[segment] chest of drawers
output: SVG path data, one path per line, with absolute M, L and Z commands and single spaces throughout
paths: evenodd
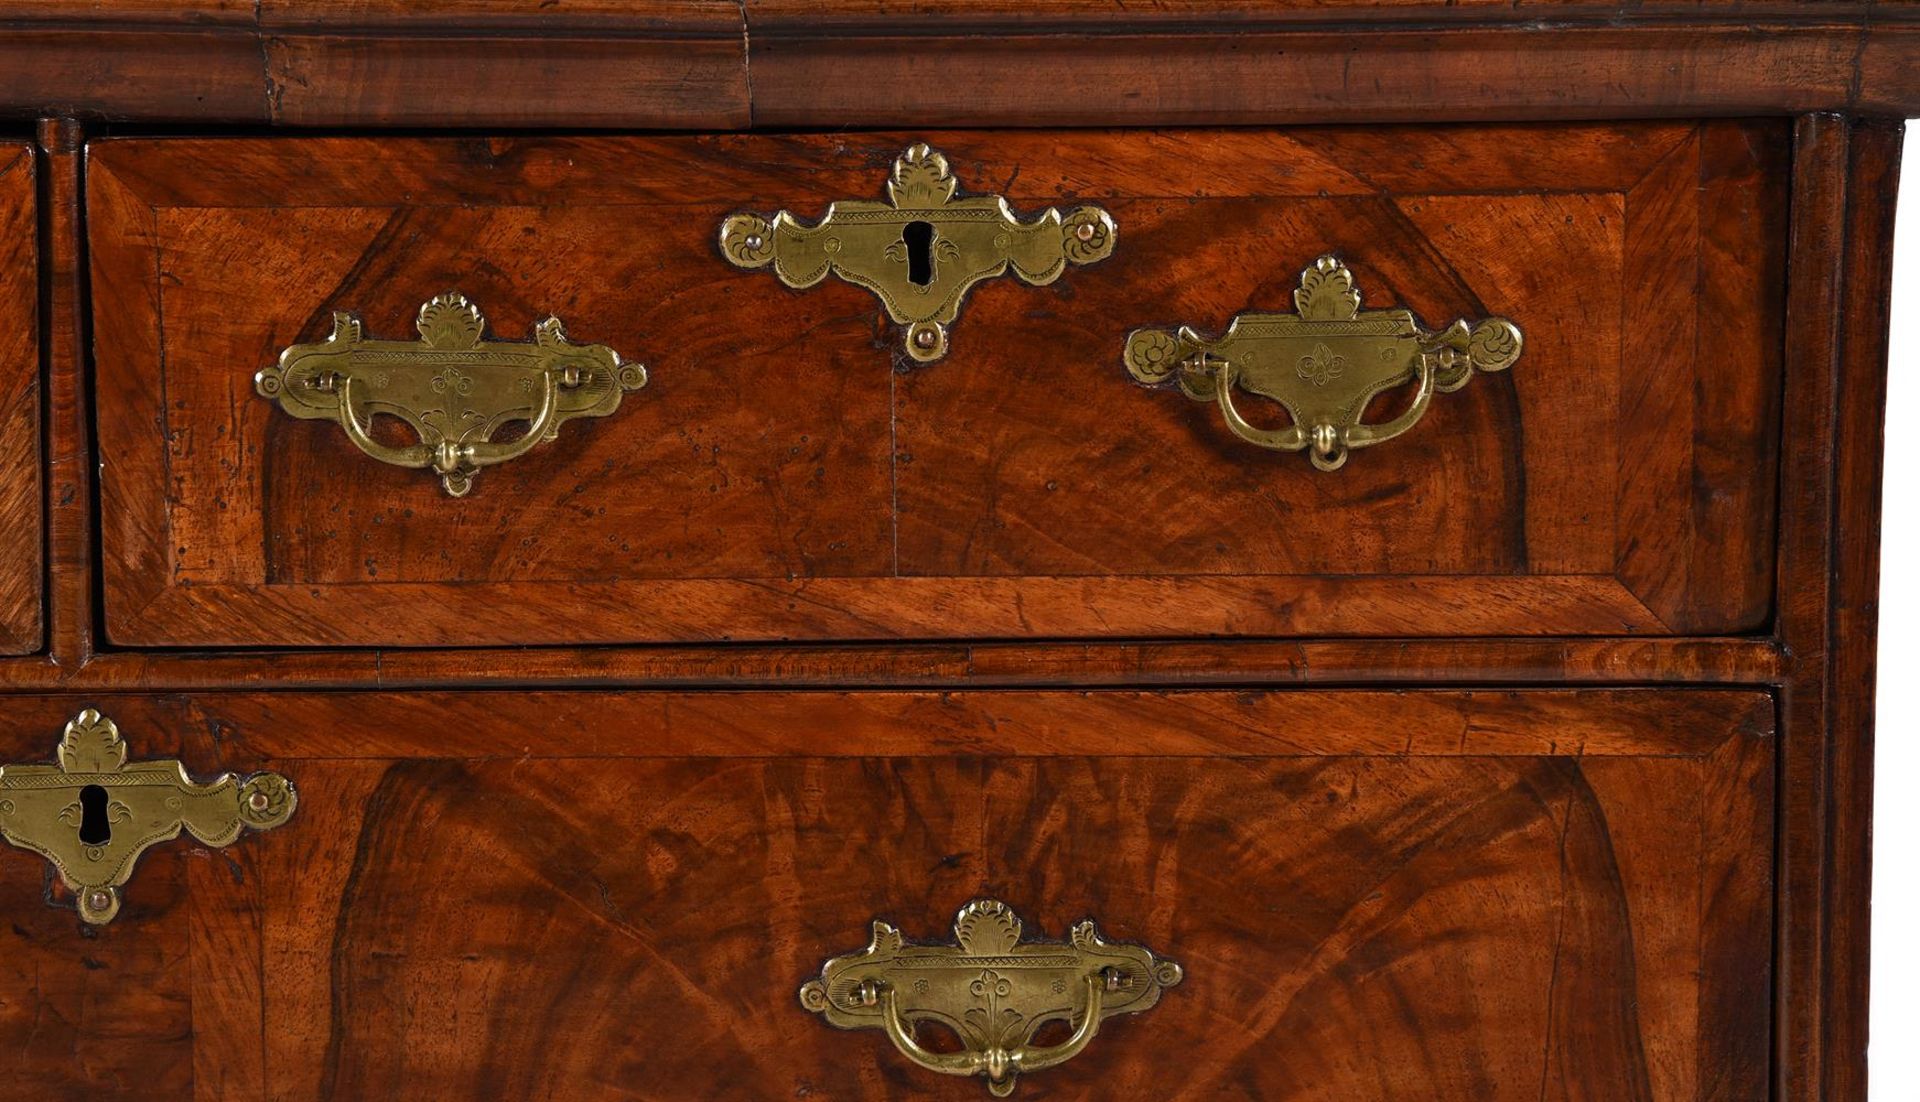
M 597 1100 L 798 1098 L 1862 1100 L 1874 602 L 1892 196 L 1920 24 L 1881 4 L 1559 5 L 950 3 L 208 4 L 0 8 L 0 104 L 19 124 L 0 161 L 0 839 L 0 1040 L 16 1059 L 0 1098 Z

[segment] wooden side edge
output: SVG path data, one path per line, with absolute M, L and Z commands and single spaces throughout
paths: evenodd
M 1893 212 L 1901 126 L 1817 115 L 1797 125 L 1789 261 L 1786 406 L 1794 420 L 1783 446 L 1778 633 L 1791 662 L 1781 698 L 1783 720 L 1779 801 L 1774 1093 L 1778 1097 L 1865 1102 L 1873 684 L 1876 647 L 1880 478 Z
M 117 623 L 136 622 L 169 584 L 172 564 L 167 507 L 168 446 L 165 432 L 163 340 L 154 210 L 138 192 L 124 183 L 88 149 L 86 187 L 89 219 L 92 227 L 90 284 L 98 445 L 101 457 L 99 533 L 105 614 L 110 637 Z
M 1829 756 L 1826 924 L 1824 1067 L 1827 1099 L 1850 1100 L 1867 1098 L 1867 1051 L 1873 750 L 1884 425 L 1895 203 L 1902 146 L 1902 123 L 1859 124 L 1853 134 L 1846 272 L 1834 481 L 1834 576 L 1827 671 Z
M 0 520 L 11 537 L 0 555 L 0 654 L 29 654 L 43 650 L 44 532 L 45 517 L 41 473 L 42 330 L 37 174 L 31 147 L 23 143 L 0 143 L 0 265 L 0 370 L 0 493 Z
M 94 647 L 93 507 L 95 486 L 88 364 L 89 337 L 84 209 L 84 130 L 72 118 L 41 119 L 38 130 L 40 167 L 47 177 L 42 194 L 42 239 L 45 250 L 47 425 L 46 503 L 49 647 L 53 660 L 68 669 L 85 663 Z

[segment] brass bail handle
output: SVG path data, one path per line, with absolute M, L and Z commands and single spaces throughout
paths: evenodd
M 1054 1067 L 1081 1053 L 1096 1036 L 1103 1013 L 1102 992 L 1117 981 L 1118 973 L 1109 969 L 1083 977 L 1083 998 L 1071 1021 L 1076 1023 L 1069 1039 L 1052 1046 L 1015 1045 L 1011 1049 L 994 1044 L 985 1050 L 946 1054 L 929 1051 L 915 1040 L 912 1026 L 902 1018 L 894 988 L 874 979 L 863 984 L 861 997 L 869 1005 L 880 1005 L 885 1032 L 898 1051 L 923 1068 L 946 1074 L 965 1076 L 984 1075 L 988 1081 L 989 1094 L 1002 1098 L 1013 1094 L 1019 1073 Z M 990 985 L 1001 998 L 1010 993 L 1010 983 L 990 971 L 972 981 L 968 988 L 977 998 L 985 996 Z
M 842 1029 L 881 1029 L 897 1051 L 918 1066 L 938 1074 L 984 1077 L 993 1097 L 1012 1095 L 1020 1074 L 1058 1067 L 1086 1050 L 1108 1018 L 1145 1011 L 1184 977 L 1180 966 L 1140 946 L 1106 941 L 1090 920 L 1076 925 L 1065 942 L 1022 938 L 1022 923 L 1005 903 L 979 899 L 963 907 L 955 918 L 953 944 L 909 944 L 893 926 L 876 920 L 867 949 L 829 960 L 819 976 L 801 987 L 801 1005 Z M 944 1025 L 962 1040 L 959 1052 L 936 1052 L 922 1045 L 914 1033 L 917 1022 Z M 1034 1045 L 1031 1040 L 1044 1024 L 1065 1021 L 1072 1029 L 1067 1039 L 1055 1045 Z
M 416 322 L 417 342 L 366 339 L 360 319 L 350 312 L 335 313 L 333 333 L 323 342 L 292 345 L 281 353 L 277 365 L 256 373 L 255 390 L 295 418 L 334 420 L 354 446 L 370 458 L 396 467 L 433 470 L 450 496 L 466 496 L 481 468 L 508 462 L 558 438 L 561 425 L 570 419 L 606 417 L 618 409 L 623 395 L 647 384 L 645 366 L 625 362 L 608 346 L 577 344 L 568 339 L 560 320 L 551 317 L 535 326 L 532 342 L 507 342 L 485 338 L 485 317 L 458 292 L 448 292 L 423 303 Z M 393 446 L 376 439 L 373 423 L 382 414 L 407 424 L 416 442 Z M 517 438 L 496 439 L 509 424 L 526 426 Z
M 1459 319 L 1439 331 L 1426 330 L 1406 308 L 1362 310 L 1351 272 L 1331 254 L 1304 270 L 1295 296 L 1296 314 L 1239 314 L 1220 338 L 1207 339 L 1191 328 L 1135 330 L 1127 339 L 1123 360 L 1133 379 L 1148 387 L 1176 386 L 1191 399 L 1216 404 L 1230 433 L 1265 449 L 1308 452 L 1313 466 L 1326 472 L 1341 468 L 1353 450 L 1380 444 L 1408 433 L 1425 417 L 1435 394 L 1460 390 L 1476 373 L 1507 371 L 1521 355 L 1522 331 L 1506 318 L 1493 317 L 1471 324 Z M 1292 423 L 1276 430 L 1255 426 L 1242 415 L 1236 395 L 1243 392 L 1270 399 L 1284 407 Z M 1383 423 L 1363 420 L 1369 402 L 1380 393 L 1412 382 L 1418 384 L 1406 411 Z

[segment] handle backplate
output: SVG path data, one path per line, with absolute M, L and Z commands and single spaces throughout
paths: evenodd
M 573 418 L 607 416 L 617 409 L 624 393 L 646 385 L 645 367 L 625 362 L 607 345 L 578 345 L 568 340 L 560 320 L 550 317 L 535 326 L 531 343 L 485 340 L 485 320 L 478 308 L 454 291 L 425 302 L 417 318 L 418 342 L 365 339 L 359 317 L 347 312 L 334 313 L 332 334 L 323 342 L 292 345 L 281 353 L 278 364 L 255 374 L 256 391 L 296 418 L 334 421 L 362 453 L 399 467 L 433 469 L 451 497 L 467 495 L 479 469 L 518 457 L 542 442 L 556 440 L 560 426 Z M 417 442 L 391 445 L 377 438 L 373 419 L 385 415 L 406 423 Z M 517 438 L 496 440 L 505 427 L 518 422 L 526 427 Z
M 1161 991 L 1182 981 L 1182 968 L 1141 946 L 1106 942 L 1090 920 L 1074 926 L 1067 942 L 1022 939 L 1022 923 L 1004 902 L 980 899 L 961 908 L 954 924 L 955 944 L 910 944 L 893 926 L 876 920 L 868 948 L 827 961 L 820 976 L 800 988 L 801 1005 L 842 1029 L 881 1029 L 903 1055 L 919 1066 L 943 1074 L 986 1077 L 991 1095 L 1011 1095 L 1020 1073 L 1059 1065 L 1085 1049 L 1106 1018 L 1147 1010 L 1158 1001 Z M 960 1051 L 941 1052 L 922 1044 L 914 1032 L 921 1023 L 944 1026 L 960 1039 Z M 1038 1046 L 1032 1040 L 1042 1026 L 1055 1021 L 1067 1023 L 1071 1034 L 1058 1044 Z
M 1133 378 L 1148 386 L 1176 385 L 1193 400 L 1216 403 L 1229 429 L 1239 438 L 1263 447 L 1289 451 L 1308 450 L 1316 468 L 1332 471 L 1343 465 L 1352 449 L 1381 443 L 1406 433 L 1425 415 L 1434 393 L 1457 391 L 1476 373 L 1509 369 L 1521 353 L 1522 333 L 1512 322 L 1495 316 L 1472 325 L 1459 320 L 1439 331 L 1426 330 L 1407 309 L 1363 310 L 1350 273 L 1334 256 L 1323 256 L 1302 273 L 1294 314 L 1241 314 L 1220 338 L 1209 339 L 1188 328 L 1135 330 L 1126 341 L 1124 361 Z M 1280 403 L 1292 424 L 1276 429 L 1257 427 L 1243 418 L 1234 396 L 1240 390 Z M 1407 409 L 1384 423 L 1363 421 L 1368 403 L 1381 392 L 1413 382 L 1419 384 Z

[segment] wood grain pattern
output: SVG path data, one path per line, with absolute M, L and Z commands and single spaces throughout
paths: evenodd
M 195 767 L 279 767 L 302 787 L 298 824 L 215 856 L 179 849 L 148 860 L 193 874 L 180 890 L 130 888 L 129 915 L 88 944 L 185 952 L 192 1026 L 140 1058 L 195 1070 L 192 1082 L 150 1076 L 144 1099 L 384 1098 L 395 1081 L 438 1099 L 824 1097 L 874 1099 L 964 1086 L 928 1082 L 871 1035 L 836 1033 L 799 1010 L 789 990 L 878 915 L 936 937 L 967 897 L 1002 894 L 1048 933 L 1091 913 L 1111 935 L 1145 940 L 1185 963 L 1189 979 L 1151 1015 L 1115 1024 L 1082 1059 L 1022 1087 L 1050 1098 L 1536 1098 L 1543 1080 L 1581 1097 L 1746 1100 L 1763 1091 L 1770 869 L 1773 707 L 1764 693 L 1619 691 L 1456 693 L 284 694 L 102 699 L 131 735 L 170 725 Z M 88 1057 L 104 1037 L 32 1035 L 30 1016 L 74 996 L 24 983 L 0 1037 L 47 1068 L 33 1098 L 76 1096 L 108 1078 Z M 10 708 L 0 750 L 29 755 L 74 704 L 70 698 L 22 697 Z M 26 899 L 29 920 L 61 915 L 7 960 L 20 971 L 81 954 L 73 918 Z M 107 992 L 125 964 L 95 948 Z
M 37 174 L 30 145 L 0 141 L 0 531 L 7 533 L 0 545 L 0 654 L 24 654 L 42 649 L 43 502 L 40 469 L 40 341 Z
M 1097 27 L 1063 33 L 924 36 L 891 28 L 858 36 L 830 30 L 758 35 L 749 45 L 755 124 L 785 126 L 976 125 L 1154 125 L 1322 123 L 1645 117 L 1650 103 L 1687 103 L 1686 116 L 1739 116 L 1850 109 L 1858 96 L 1859 29 L 1750 23 L 1662 27 L 1655 33 L 1606 25 L 1571 25 L 1543 35 L 1538 27 L 1480 27 L 1454 38 L 1427 28 L 1371 28 L 1356 36 L 1350 26 L 1151 34 L 1122 49 Z M 1877 71 L 1876 99 L 1905 100 L 1915 73 L 1890 63 Z M 969 74 L 1007 71 L 1042 74 L 1043 95 L 1026 81 L 982 81 Z M 1745 68 L 1748 58 L 1771 69 L 1765 77 Z M 1910 46 L 1888 50 L 1895 57 L 1910 56 Z
M 252 652 L 118 651 L 98 655 L 74 669 L 38 660 L 0 662 L 0 685 L 11 691 L 177 691 L 239 687 L 364 688 L 434 688 L 589 685 L 604 688 L 1015 686 L 1147 686 L 1321 684 L 1722 684 L 1769 687 L 1784 683 L 1792 660 L 1767 638 L 1681 639 L 1208 641 L 1051 643 L 794 644 L 776 645 L 314 650 Z
M 1849 210 L 1846 296 L 1841 306 L 1847 318 L 1836 420 L 1838 437 L 1833 474 L 1836 525 L 1847 536 L 1835 544 L 1829 681 L 1832 691 L 1828 790 L 1830 794 L 1827 946 L 1824 1036 L 1826 1089 L 1832 1098 L 1864 1097 L 1868 1086 L 1867 1062 L 1875 704 L 1880 570 L 1880 521 L 1893 257 L 1894 211 L 1903 147 L 1903 126 L 1896 121 L 1857 125 L 1851 141 L 1850 189 L 1857 198 Z
M 737 207 L 815 212 L 835 198 L 870 195 L 909 135 L 427 141 L 121 141 L 92 150 L 105 536 L 109 632 L 132 645 L 458 645 L 796 638 L 1714 633 L 1757 628 L 1768 614 L 1779 328 L 1767 305 L 1782 243 L 1779 127 L 1712 125 L 1460 130 L 932 134 L 970 188 L 1007 191 L 1021 210 L 1081 197 L 1111 208 L 1126 242 L 1113 259 L 1042 290 L 1000 282 L 976 289 L 945 362 L 899 375 L 870 295 L 834 282 L 801 294 L 716 259 L 712 228 Z M 1221 326 L 1237 311 L 1282 307 L 1302 265 L 1330 248 L 1347 256 L 1370 302 L 1408 305 L 1430 322 L 1506 312 L 1530 335 L 1523 367 L 1448 397 L 1416 432 L 1330 476 L 1229 439 L 1209 409 L 1134 387 L 1117 364 L 1125 331 L 1152 322 Z M 419 301 L 456 285 L 510 335 L 552 310 L 578 338 L 604 342 L 652 366 L 654 382 L 613 416 L 487 475 L 473 498 L 448 502 L 428 478 L 366 461 L 329 425 L 291 422 L 251 395 L 251 372 L 346 308 L 364 312 L 371 335 L 406 335 Z M 1704 184 L 1698 233 L 1636 227 L 1641 183 L 1672 167 Z M 1622 336 L 1678 323 L 1714 336 L 1624 355 Z M 1694 287 L 1651 278 L 1704 263 L 1724 273 Z M 1674 495 L 1670 478 L 1711 481 L 1712 493 Z
M 1252 27 L 1334 21 L 1387 27 L 1404 21 L 1449 25 L 1497 23 L 1514 12 L 1510 0 L 1467 0 L 1441 5 L 1428 0 L 1241 0 L 1227 5 L 1215 0 L 1158 0 L 1145 6 L 1121 0 L 745 0 L 750 27 L 763 33 L 859 33 L 884 28 L 900 31 L 961 27 L 978 30 L 1097 28 L 1108 33 L 1211 25 Z M 1873 5 L 1852 0 L 1641 0 L 1626 8 L 1616 0 L 1546 0 L 1525 10 L 1539 20 L 1617 20 L 1624 15 L 1711 18 L 1723 16 L 1756 19 L 1786 16 L 1843 21 L 1864 16 Z M 509 10 L 518 0 L 454 0 Z M 422 6 L 429 11 L 445 6 L 444 0 Z
M 85 928 L 38 855 L 0 844 L 0 914 L 4 914 L 4 951 L 0 951 L 0 1044 L 8 1054 L 8 1074 L 0 1080 L 0 1098 L 22 1102 L 86 1102 L 95 1098 L 139 1102 L 192 1098 L 194 1080 L 192 954 L 187 935 L 193 911 L 189 866 L 209 862 L 207 852 L 169 846 L 147 854 L 138 870 L 138 888 L 109 929 Z M 2 761 L 46 761 L 64 722 L 84 704 L 66 700 L 16 708 L 8 701 Z M 154 701 L 126 713 L 139 756 L 181 756 L 191 713 L 176 703 Z M 226 963 L 206 961 L 209 971 Z
M 1825 110 L 1903 114 L 1920 110 L 1913 6 L 1836 0 L 1651 1 L 1563 0 L 1520 6 L 1494 0 L 1370 0 L 1125 4 L 1102 0 L 809 4 L 799 0 L 658 0 L 630 5 L 607 0 L 458 0 L 412 5 L 385 0 L 155 3 L 150 0 L 103 0 L 79 6 L 9 0 L 0 10 L 0 114 L 320 125 L 604 126 L 609 127 L 1173 125 L 1770 115 Z
M 95 459 L 89 364 L 90 310 L 86 299 L 85 158 L 82 126 L 72 119 L 47 119 L 39 124 L 36 141 L 47 173 L 44 214 L 47 368 L 48 379 L 46 468 L 48 636 L 49 658 L 63 671 L 77 670 L 95 652 L 97 553 L 95 516 L 97 463 Z
M 1783 457 L 1792 476 L 1783 489 L 1779 634 L 1796 656 L 1782 700 L 1784 769 L 1799 780 L 1782 791 L 1778 963 L 1781 1014 L 1775 1054 L 1777 1094 L 1852 1099 L 1867 1098 L 1866 1028 L 1869 963 L 1874 646 L 1877 619 L 1879 478 L 1884 409 L 1892 212 L 1889 204 L 1899 165 L 1900 127 L 1821 116 L 1800 120 L 1796 142 L 1790 361 L 1787 402 L 1807 411 L 1803 432 L 1790 434 Z
M 1784 1097 L 1819 1096 L 1837 1056 L 1824 1045 L 1826 1022 L 1835 1009 L 1827 1004 L 1828 937 L 1829 795 L 1832 685 L 1829 664 L 1834 574 L 1833 554 L 1835 433 L 1839 397 L 1849 188 L 1851 123 L 1838 117 L 1809 116 L 1796 122 L 1791 258 L 1794 293 L 1789 299 L 1788 318 L 1795 369 L 1788 380 L 1785 403 L 1805 411 L 1804 430 L 1783 441 L 1783 468 L 1794 476 L 1783 484 L 1777 633 L 1796 647 L 1792 677 L 1782 693 L 1782 766 L 1797 782 L 1782 790 L 1778 811 L 1782 824 L 1778 861 L 1780 937 L 1777 950 L 1781 1016 L 1775 1044 L 1775 1092 Z
M 355 34 L 317 34 L 266 38 L 271 118 L 278 125 L 480 126 L 613 127 L 636 125 L 710 129 L 745 129 L 752 117 L 738 35 L 714 39 L 668 37 L 658 41 L 582 36 L 569 40 L 545 40 L 541 49 L 529 50 L 523 41 L 479 35 L 426 45 L 410 37 L 372 38 Z M 474 72 L 485 72 L 492 87 L 514 89 L 514 95 L 477 96 L 469 81 Z

